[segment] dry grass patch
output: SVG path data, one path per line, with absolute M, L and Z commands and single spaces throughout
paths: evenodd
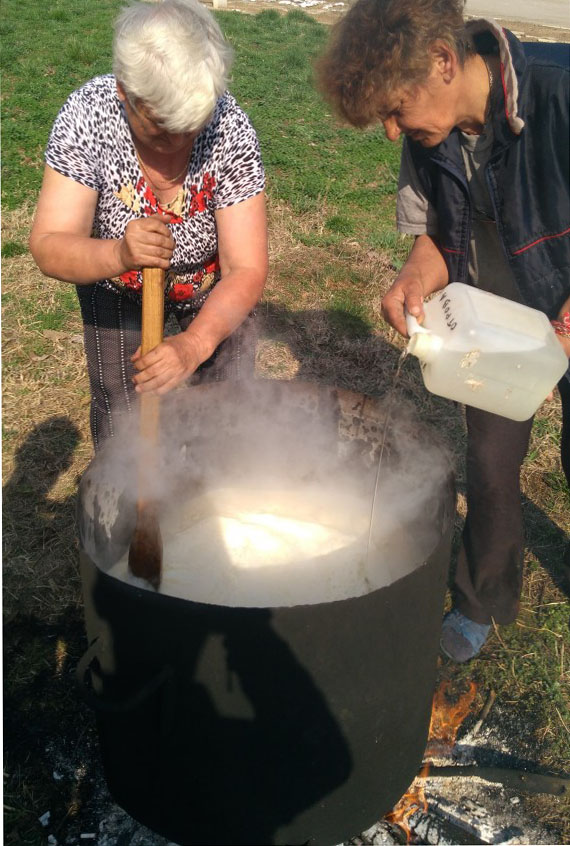
M 76 538 L 74 514 L 77 482 L 92 455 L 88 426 L 89 393 L 82 344 L 82 331 L 78 308 L 70 311 L 67 299 L 60 298 L 65 285 L 47 279 L 37 270 L 30 253 L 3 259 L 2 289 L 3 299 L 2 341 L 3 345 L 3 513 L 4 601 L 5 621 L 20 613 L 36 614 L 42 619 L 54 619 L 67 605 L 79 603 L 79 587 L 76 572 Z M 3 214 L 3 240 L 26 244 L 31 221 L 30 208 Z M 65 322 L 65 328 L 57 331 L 43 328 L 50 315 Z

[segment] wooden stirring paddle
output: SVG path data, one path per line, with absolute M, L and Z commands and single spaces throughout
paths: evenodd
M 128 560 L 129 568 L 133 575 L 146 580 L 157 590 L 160 585 L 162 570 L 162 541 L 159 524 L 157 505 L 150 492 L 157 477 L 157 452 L 160 412 L 160 396 L 152 393 L 141 393 L 140 398 L 140 446 L 138 476 L 138 494 L 136 510 L 136 525 L 130 546 Z M 143 273 L 142 312 L 142 328 L 141 351 L 143 356 L 162 342 L 164 319 L 164 271 L 158 268 L 144 268 Z

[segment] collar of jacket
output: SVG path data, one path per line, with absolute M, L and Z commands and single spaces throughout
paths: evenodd
M 493 129 L 498 131 L 495 137 L 507 144 L 509 137 L 501 138 L 501 131 L 508 130 L 515 136 L 520 134 L 524 126 L 519 91 L 519 80 L 528 65 L 521 42 L 511 32 L 499 26 L 495 21 L 484 19 L 476 19 L 466 23 L 466 28 L 473 39 L 477 52 L 483 55 L 492 54 L 500 56 L 500 77 L 502 96 L 495 97 L 493 117 Z

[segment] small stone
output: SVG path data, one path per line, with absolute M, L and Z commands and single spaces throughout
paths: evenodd
M 517 796 L 515 796 L 510 799 L 510 803 L 513 805 L 518 805 L 520 802 L 521 801 L 519 797 Z
M 49 823 L 51 811 L 47 811 L 39 817 L 38 820 L 42 826 L 46 827 Z
M 55 836 L 51 834 L 50 834 L 47 839 L 48 846 L 58 846 L 58 842 Z

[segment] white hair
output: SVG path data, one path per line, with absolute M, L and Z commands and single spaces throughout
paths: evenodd
M 122 11 L 116 21 L 113 51 L 113 71 L 132 105 L 141 100 L 152 111 L 169 132 L 192 132 L 201 128 L 210 119 L 217 100 L 226 88 L 234 52 L 225 40 L 213 15 L 197 0 L 162 0 L 162 2 L 134 2 Z

